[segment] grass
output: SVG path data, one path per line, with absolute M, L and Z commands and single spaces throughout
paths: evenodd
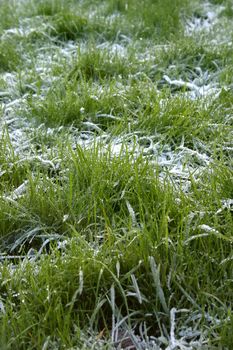
M 21 59 L 20 54 L 15 48 L 15 44 L 17 44 L 12 40 L 13 41 L 6 40 L 2 40 L 0 43 L 0 68 L 1 72 L 7 71 L 8 72 L 14 71 L 20 68 L 21 63 Z
M 128 1 L 70 0 L 10 1 L 0 0 L 0 161 L 0 349 L 127 349 L 126 341 L 136 349 L 231 350 L 232 344 L 233 223 L 232 218 L 233 179 L 232 168 L 232 43 L 231 3 L 227 1 L 211 1 L 207 10 L 202 0 L 184 1 Z M 207 20 L 206 10 L 217 11 L 222 6 L 210 31 L 198 27 L 187 33 L 186 25 Z

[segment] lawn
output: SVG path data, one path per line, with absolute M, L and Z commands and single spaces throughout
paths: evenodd
M 233 6 L 231 0 L 66 0 L 0 0 L 0 350 L 120 349 L 159 350 L 231 350 L 233 342 L 233 161 Z

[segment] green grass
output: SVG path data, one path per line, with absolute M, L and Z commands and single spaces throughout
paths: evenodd
M 50 21 L 54 29 L 51 34 L 62 40 L 85 38 L 89 35 L 100 41 L 109 40 L 116 40 L 119 33 L 118 28 L 121 27 L 122 34 L 130 36 L 136 36 L 136 38 L 152 38 L 158 41 L 170 39 L 174 35 L 182 35 L 183 29 L 181 16 L 184 16 L 188 10 L 188 2 L 183 0 L 177 0 L 172 3 L 168 0 L 164 1 L 158 0 L 156 1 L 148 0 L 142 4 L 140 1 L 129 1 L 126 3 L 123 1 L 86 1 L 78 4 L 71 0 L 67 2 L 61 0 L 47 1 L 43 0 L 29 5 L 29 14 L 36 16 L 41 16 Z M 90 10 L 97 14 L 90 17 Z M 138 15 L 140 13 L 139 21 L 135 21 Z M 117 17 L 111 19 L 112 15 Z
M 10 228 L 11 234 L 6 241 L 11 248 L 10 252 L 16 253 L 20 249 L 25 255 L 30 246 L 39 249 L 43 241 L 44 250 L 51 253 L 47 255 L 40 255 L 35 263 L 26 262 L 23 271 L 19 268 L 9 280 L 6 264 L 2 266 L 2 293 L 7 312 L 2 317 L 2 339 L 11 339 L 12 347 L 25 348 L 33 348 L 44 342 L 48 335 L 54 340 L 59 339 L 64 346 L 80 346 L 79 335 L 75 334 L 74 327 L 85 328 L 90 322 L 96 331 L 111 326 L 111 308 L 108 298 L 112 284 L 115 289 L 116 305 L 124 317 L 137 308 L 137 313 L 133 318 L 137 324 L 145 314 L 150 313 L 147 320 L 147 326 L 156 329 L 161 321 L 159 316 L 157 327 L 154 321 L 154 316 L 164 312 L 163 321 L 168 328 L 169 324 L 168 310 L 174 307 L 185 307 L 199 307 L 203 304 L 217 317 L 218 313 L 227 312 L 227 306 L 231 301 L 231 293 L 226 291 L 232 277 L 231 260 L 225 261 L 232 253 L 232 217 L 227 209 L 216 215 L 220 193 L 222 198 L 232 198 L 232 185 L 228 180 L 230 175 L 227 168 L 217 169 L 209 176 L 208 185 L 194 185 L 193 194 L 190 198 L 172 190 L 165 181 L 161 182 L 151 166 L 141 158 L 136 161 L 129 155 L 111 159 L 111 154 L 98 155 L 98 151 L 86 152 L 79 149 L 74 152 L 69 149 L 69 170 L 64 178 L 47 179 L 43 176 L 36 179 L 29 178 L 28 192 L 13 207 L 11 203 L 2 204 L 1 227 Z M 157 266 L 161 267 L 160 278 L 165 297 L 165 305 L 153 281 L 153 271 L 148 259 L 149 255 L 155 259 Z M 71 238 L 64 252 L 57 250 L 54 240 L 62 241 Z M 132 276 L 136 277 L 140 294 L 129 294 L 132 289 Z M 201 226 L 205 224 L 216 230 L 203 236 Z M 14 217 L 15 228 L 5 223 Z M 166 286 L 169 273 L 171 273 L 170 290 Z M 119 277 L 115 268 L 118 262 L 121 268 Z M 196 213 L 188 224 L 189 212 Z M 218 303 L 213 311 L 212 298 Z M 28 224 L 34 222 L 36 227 L 29 229 Z M 182 199 L 178 207 L 176 201 L 177 197 Z M 79 281 L 82 270 L 83 282 Z M 226 305 L 226 309 L 222 311 L 222 304 Z M 12 326 L 7 326 L 9 318 Z M 190 302 L 189 296 L 196 302 Z M 208 214 L 200 215 L 205 210 Z M 100 302 L 104 305 L 99 309 Z M 38 270 L 34 270 L 38 263 Z M 144 301 L 140 301 L 140 295 Z
M 12 40 L 12 41 L 7 40 L 4 40 L 0 41 L 0 71 L 2 72 L 4 71 L 9 72 L 14 71 L 18 69 L 20 69 L 21 61 L 20 53 L 16 51 L 15 45 L 16 47 L 16 42 Z
M 110 1 L 89 0 L 81 1 L 46 0 L 21 2 L 0 0 L 0 176 L 0 350 L 20 349 L 105 349 L 126 348 L 118 333 L 126 330 L 136 349 L 232 350 L 233 223 L 232 219 L 233 180 L 232 161 L 232 118 L 233 106 L 232 83 L 232 7 L 230 1 L 211 1 L 208 9 L 216 11 L 221 3 L 223 7 L 210 30 L 202 29 L 185 34 L 186 20 L 206 19 L 206 9 L 202 0 Z

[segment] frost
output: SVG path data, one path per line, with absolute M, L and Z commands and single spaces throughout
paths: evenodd
M 120 57 L 126 57 L 127 55 L 127 48 L 119 44 L 113 43 L 115 44 L 113 44 L 109 42 L 105 42 L 97 46 L 98 49 L 103 49 L 107 50 L 113 55 L 118 55 Z
M 221 212 L 225 209 L 227 209 L 233 211 L 233 199 L 224 199 L 226 200 L 222 200 L 222 206 L 221 208 L 217 210 L 216 214 L 222 213 Z
M 195 82 L 186 82 L 180 79 L 178 80 L 172 80 L 166 75 L 162 76 L 166 82 L 170 85 L 179 87 L 187 89 L 191 92 L 190 93 L 186 93 L 186 95 L 193 99 L 203 97 L 209 96 L 209 95 L 217 97 L 220 93 L 221 91 L 220 87 L 217 87 L 216 84 L 210 84 L 198 86 Z
M 219 230 L 218 232 L 217 230 L 213 228 L 208 225 L 204 224 L 200 225 L 199 224 L 198 228 L 207 233 L 212 233 L 219 234 Z
M 1 311 L 4 315 L 5 313 L 5 309 L 4 304 L 0 298 L 0 313 Z
M 191 36 L 195 33 L 204 32 L 204 31 L 208 32 L 211 31 L 214 26 L 214 25 L 218 23 L 218 16 L 220 12 L 224 9 L 224 6 L 219 6 L 221 5 L 215 6 L 213 5 L 208 2 L 205 2 L 202 7 L 201 9 L 202 15 L 199 17 L 194 17 L 187 20 L 185 30 L 186 34 Z

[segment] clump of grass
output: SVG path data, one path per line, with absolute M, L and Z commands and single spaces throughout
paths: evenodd
M 127 3 L 120 1 L 112 1 L 108 2 L 107 10 L 109 14 L 118 11 L 125 20 L 125 22 L 128 22 L 131 33 L 138 38 L 152 38 L 155 40 L 165 40 L 169 39 L 174 35 L 178 35 L 182 33 L 181 14 L 182 10 L 187 11 L 187 1 L 174 1 L 172 2 L 168 0 L 164 1 L 159 0 L 155 1 L 147 0 L 142 3 L 139 1 L 128 1 Z
M 5 128 L 2 133 L 0 137 L 0 171 L 1 175 L 0 192 L 9 191 L 13 189 L 18 187 L 23 181 L 26 175 L 27 171 L 27 163 L 23 164 L 19 162 L 19 156 L 15 152 L 10 139 L 9 134 L 7 129 Z
M 59 13 L 60 13 L 70 7 L 71 2 L 70 0 L 66 1 L 62 0 L 40 0 L 36 2 L 32 2 L 31 7 L 32 14 L 36 16 L 41 16 L 39 15 L 46 16 L 53 16 Z
M 0 13 L 1 18 L 0 29 L 0 35 L 6 29 L 12 28 L 13 27 L 18 24 L 19 15 L 18 10 L 18 8 L 16 2 L 13 0 L 5 1 L 7 0 L 1 0 Z
M 129 155 L 121 159 L 115 158 L 111 160 L 109 155 L 98 156 L 98 150 L 90 153 L 80 149 L 76 152 L 69 150 L 69 171 L 65 176 L 64 181 L 59 175 L 60 171 L 56 175 L 51 168 L 50 178 L 46 179 L 45 172 L 36 177 L 28 175 L 28 189 L 16 208 L 20 212 L 15 217 L 21 217 L 21 221 L 26 223 L 33 218 L 40 218 L 39 221 L 46 227 L 56 227 L 56 231 L 61 233 L 69 230 L 67 224 L 68 223 L 77 229 L 86 231 L 88 227 L 92 227 L 94 240 L 94 232 L 105 230 L 107 226 L 120 230 L 122 225 L 128 227 L 141 224 L 151 228 L 151 235 L 162 235 L 162 227 L 159 231 L 157 225 L 153 229 L 153 220 L 158 216 L 158 225 L 164 221 L 159 219 L 168 204 L 171 211 L 176 211 L 168 190 L 166 195 L 161 188 L 157 178 L 152 177 L 153 173 L 148 164 L 141 159 L 132 164 Z M 29 208 L 27 214 L 22 220 L 21 209 L 25 214 L 25 208 Z M 66 224 L 62 222 L 64 215 L 68 215 L 69 219 Z M 144 200 L 155 204 L 148 207 Z M 142 183 L 144 177 L 148 177 L 148 183 Z M 5 227 L 4 220 L 4 212 L 1 222 Z M 11 216 L 9 212 L 5 217 Z
M 149 0 L 146 4 L 141 7 L 142 21 L 142 25 L 138 34 L 139 37 L 150 37 L 152 32 L 154 38 L 166 39 L 170 39 L 174 34 L 178 35 L 182 32 L 181 17 L 181 12 L 183 7 L 184 9 L 187 3 L 184 1 L 175 1 L 171 3 L 171 1 L 158 1 L 154 2 Z
M 153 175 L 151 167 L 141 159 L 132 164 L 128 158 L 107 160 L 103 155 L 99 158 L 95 152 L 84 152 L 80 149 L 70 153 L 74 166 L 68 177 L 68 182 L 63 184 L 63 190 L 55 193 L 56 199 L 51 201 L 51 190 L 44 195 L 43 206 L 37 205 L 45 210 L 46 200 L 57 207 L 63 195 L 67 204 L 66 212 L 75 217 L 78 223 L 68 220 L 72 240 L 67 242 L 65 251 L 53 247 L 50 255 L 41 257 L 39 264 L 40 268 L 35 271 L 36 262 L 24 262 L 23 268 L 18 268 L 10 278 L 10 272 L 5 265 L 1 267 L 1 277 L 5 282 L 1 288 L 3 304 L 6 310 L 1 316 L 2 320 L 0 330 L 2 343 L 20 347 L 22 343 L 28 348 L 44 344 L 47 339 L 65 346 L 82 346 L 81 332 L 89 325 L 97 332 L 111 332 L 114 318 L 116 323 L 124 317 L 129 324 L 139 326 L 142 317 L 153 334 L 163 325 L 169 333 L 169 311 L 174 306 L 178 308 L 182 306 L 199 312 L 204 328 L 212 321 L 210 315 L 227 317 L 228 311 L 221 308 L 223 304 L 230 303 L 231 297 L 229 282 L 232 274 L 232 261 L 226 258 L 231 256 L 231 241 L 223 237 L 227 230 L 218 235 L 215 231 L 200 235 L 198 227 L 206 221 L 213 228 L 217 228 L 214 216 L 210 219 L 208 212 L 213 209 L 213 199 L 209 200 L 206 216 L 199 215 L 202 187 L 195 189 L 195 201 L 181 196 L 183 204 L 177 205 L 168 186 L 160 188 L 159 179 Z M 215 328 L 214 332 L 226 334 L 225 345 L 230 339 L 227 323 L 223 329 Z M 34 194 L 40 202 L 43 196 L 40 190 Z M 211 180 L 209 189 L 213 192 L 215 185 Z M 208 311 L 203 312 L 199 305 L 204 305 Z M 221 213 L 227 217 L 229 209 Z M 98 235 L 103 232 L 100 243 Z M 221 177 L 217 182 L 221 187 Z
M 157 132 L 160 135 L 165 135 L 166 133 L 166 138 L 165 142 L 173 143 L 178 146 L 181 142 L 183 137 L 189 146 L 197 134 L 197 133 L 203 131 L 203 124 L 200 128 L 197 128 L 201 120 L 203 122 L 203 116 L 199 114 L 197 107 L 197 103 L 178 97 L 172 100 L 169 99 L 165 102 L 163 107 L 161 107 L 158 99 L 158 104 L 151 107 L 150 113 L 143 113 L 139 116 L 138 123 L 134 126 L 137 128 L 143 129 L 152 135 Z
M 38 101 L 35 98 L 29 99 L 30 113 L 33 117 L 39 119 L 47 124 L 54 125 L 70 123 L 74 123 L 78 126 L 82 122 L 84 118 L 81 110 L 82 104 L 78 98 L 77 90 L 74 89 L 74 85 L 70 84 L 63 85 L 59 84 L 55 88 L 51 88 L 46 96 L 44 101 Z
M 131 59 L 127 59 L 127 65 L 124 58 L 119 56 L 116 52 L 115 56 L 113 53 L 107 51 L 106 49 L 104 50 L 94 48 L 90 48 L 87 52 L 80 53 L 77 58 L 77 63 L 75 63 L 73 68 L 69 74 L 71 78 L 80 78 L 86 80 L 90 79 L 94 81 L 96 80 L 105 81 L 112 79 L 116 77 L 126 78 L 136 70 L 134 65 L 135 59 L 132 54 Z
M 93 128 L 101 130 L 98 127 L 105 128 L 115 120 L 107 117 L 102 121 L 105 125 L 101 124 L 100 117 L 98 121 L 98 117 L 97 114 L 110 113 L 111 110 L 105 102 L 111 99 L 109 92 L 106 96 L 99 96 L 98 88 L 93 86 L 92 90 L 93 94 L 90 94 L 90 84 L 87 82 L 67 81 L 63 81 L 51 88 L 45 98 L 45 100 L 37 101 L 33 98 L 29 100 L 30 112 L 30 116 L 39 120 L 47 125 L 53 126 L 60 125 L 74 125 L 79 128 L 84 127 L 83 122 L 91 122 L 96 121 L 98 125 L 93 124 Z
M 171 46 L 168 50 L 164 50 L 159 57 L 159 61 L 162 68 L 168 73 L 170 70 L 170 75 L 176 79 L 180 77 L 186 81 L 195 80 L 193 79 L 198 78 L 198 71 L 195 71 L 196 68 L 200 69 L 204 72 L 210 72 L 215 73 L 219 71 L 225 64 L 226 56 L 223 51 L 221 52 L 217 49 L 213 49 L 202 45 L 198 45 L 191 39 L 185 39 L 177 43 L 178 45 Z
M 54 16 L 52 24 L 53 28 L 54 35 L 56 35 L 59 39 L 68 40 L 72 40 L 77 39 L 84 36 L 86 27 L 87 27 L 87 20 L 86 18 L 72 12 L 66 12 L 64 13 L 62 12 L 55 16 Z
M 221 345 L 229 349 L 230 349 L 231 346 L 233 341 L 232 331 L 233 325 L 233 319 L 232 314 L 229 310 L 229 314 L 227 319 L 221 330 L 221 337 L 220 339 Z
M 22 62 L 20 53 L 17 49 L 16 46 L 16 42 L 13 40 L 0 40 L 0 72 L 6 71 L 8 72 L 12 71 L 16 71 L 19 69 Z
M 231 18 L 233 17 L 233 9 L 232 2 L 228 0 L 229 1 L 226 1 L 224 5 L 225 5 L 225 9 L 221 11 L 220 16 L 225 16 Z
M 94 131 L 100 132 L 108 129 L 114 131 L 114 126 L 118 126 L 122 125 L 121 129 L 134 114 L 134 110 L 138 104 L 134 104 L 133 100 L 138 99 L 133 91 L 123 94 L 121 88 L 116 83 L 115 79 L 105 85 L 100 90 L 100 85 L 91 79 L 87 80 L 82 78 L 82 74 L 87 74 L 75 68 L 66 78 L 57 81 L 54 85 L 48 92 L 43 100 L 38 100 L 36 96 L 29 97 L 28 102 L 29 109 L 27 113 L 30 118 L 36 118 L 36 120 L 51 126 L 64 125 L 73 125 L 81 129 L 90 128 Z M 133 110 L 129 112 L 131 106 Z M 80 78 L 76 79 L 78 74 Z
M 135 131 L 140 130 L 151 137 L 155 137 L 160 144 L 170 144 L 174 150 L 181 145 L 192 149 L 196 149 L 196 143 L 200 142 L 208 148 L 207 144 L 212 144 L 213 152 L 217 145 L 229 141 L 230 135 L 230 126 L 223 122 L 224 117 L 216 109 L 216 105 L 218 100 L 214 100 L 212 104 L 207 108 L 200 100 L 191 100 L 183 97 L 182 93 L 178 94 L 174 97 L 169 91 L 164 91 L 162 94 L 155 91 L 153 86 L 147 89 L 146 95 L 142 93 L 138 95 L 138 101 L 136 101 L 134 107 L 138 117 L 131 119 L 131 129 Z

